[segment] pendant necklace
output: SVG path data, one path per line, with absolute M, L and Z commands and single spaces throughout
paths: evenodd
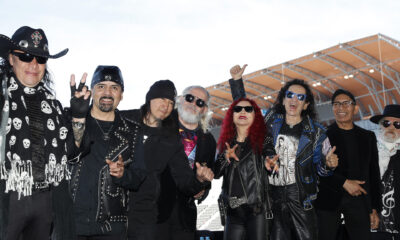
M 110 138 L 110 136 L 109 135 L 113 127 L 113 125 L 111 125 L 111 126 L 107 132 L 104 132 L 103 129 L 95 117 L 94 120 L 95 120 L 103 135 L 103 139 L 104 141 L 108 141 Z

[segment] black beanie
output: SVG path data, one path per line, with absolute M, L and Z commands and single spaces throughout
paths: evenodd
M 120 85 L 123 92 L 124 90 L 124 83 L 121 71 L 120 70 L 117 66 L 111 66 L 99 65 L 96 69 L 93 75 L 93 77 L 91 83 L 91 89 L 93 89 L 95 85 L 101 82 L 106 81 L 112 81 Z
M 146 102 L 150 102 L 150 100 L 157 98 L 165 98 L 175 102 L 175 98 L 177 93 L 174 85 L 172 81 L 168 80 L 159 80 L 152 85 L 146 95 Z

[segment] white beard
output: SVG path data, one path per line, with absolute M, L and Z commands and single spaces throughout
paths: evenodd
M 177 108 L 179 116 L 184 122 L 191 124 L 199 123 L 202 117 L 200 113 L 198 114 L 194 114 L 188 111 L 186 111 L 183 105 L 184 104 L 178 104 L 178 108 Z

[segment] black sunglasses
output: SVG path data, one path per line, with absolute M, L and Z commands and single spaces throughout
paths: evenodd
M 15 52 L 10 53 L 18 57 L 20 61 L 30 63 L 35 57 L 38 64 L 45 64 L 47 62 L 48 58 L 44 57 L 37 56 L 27 53 Z
M 253 106 L 237 106 L 239 105 L 235 106 L 234 105 L 233 110 L 234 112 L 239 113 L 244 109 L 247 113 L 249 113 L 253 112 L 254 109 Z
M 388 120 L 383 120 L 381 123 L 383 127 L 387 128 L 388 127 L 392 124 L 392 122 Z M 394 120 L 393 125 L 396 129 L 400 129 L 400 122 L 396 121 L 395 122 Z
M 185 96 L 185 100 L 190 103 L 191 103 L 197 98 L 196 102 L 194 103 L 200 108 L 201 108 L 205 106 L 206 105 L 205 101 L 190 94 L 186 94 Z
M 290 99 L 291 99 L 295 96 L 297 96 L 297 99 L 300 101 L 304 101 L 306 98 L 306 94 L 301 94 L 295 93 L 291 91 L 286 91 L 285 96 Z

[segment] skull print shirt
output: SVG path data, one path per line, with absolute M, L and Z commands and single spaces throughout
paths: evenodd
M 6 125 L 5 153 L 6 157 L 0 163 L 0 178 L 6 181 L 6 187 L 5 192 L 14 191 L 18 192 L 18 196 L 29 196 L 34 191 L 50 184 L 56 185 L 65 178 L 70 179 L 70 173 L 67 167 L 67 128 L 61 105 L 44 85 L 43 81 L 33 88 L 23 86 L 14 76 L 7 79 L 7 88 L 8 100 L 4 102 L 3 113 L 8 111 L 7 127 Z M 31 102 L 27 104 L 26 99 L 31 97 L 35 95 L 33 103 L 40 104 L 33 108 Z M 32 126 L 30 122 L 32 116 L 35 122 Z

